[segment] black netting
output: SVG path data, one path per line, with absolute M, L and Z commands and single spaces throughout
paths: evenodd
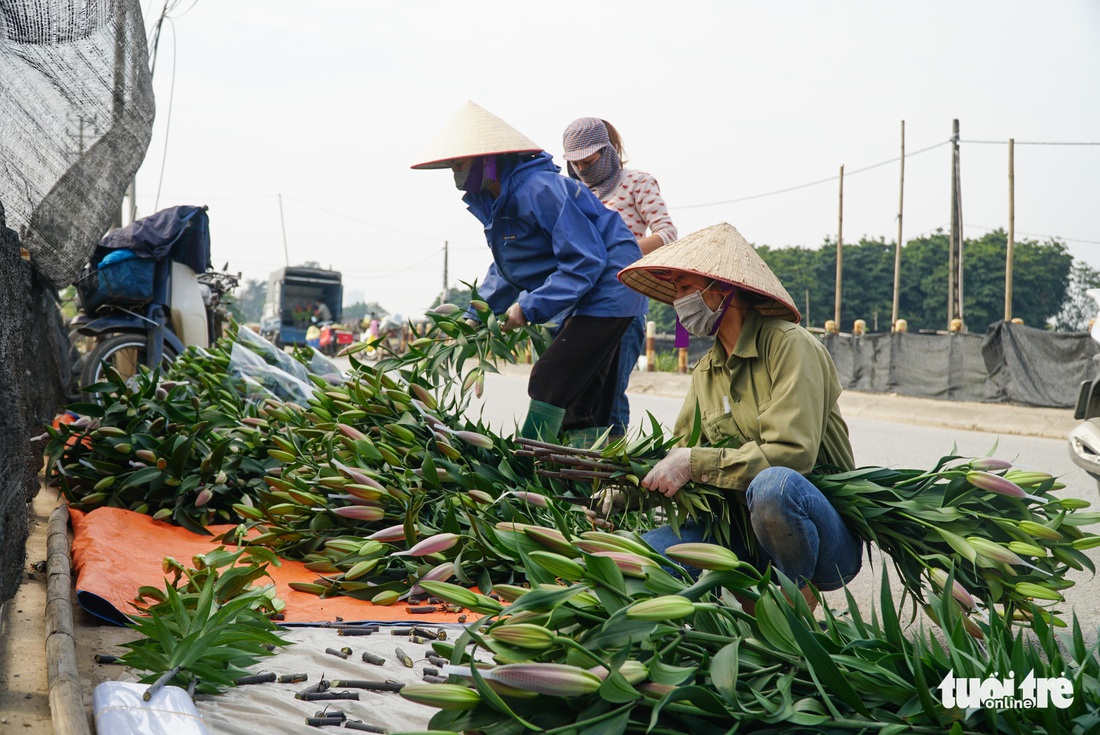
M 935 399 L 1014 403 L 1040 407 L 1069 408 L 1075 406 L 1081 380 L 1092 379 L 1100 346 L 1086 334 L 1056 333 L 1000 321 L 984 335 L 965 333 L 928 335 L 924 334 L 826 335 L 824 341 L 837 367 L 842 385 L 846 388 L 871 392 L 888 392 Z
M 0 602 L 11 597 L 21 580 L 27 533 L 27 501 L 38 489 L 37 474 L 41 460 L 41 447 L 32 447 L 30 437 L 37 435 L 66 400 L 65 392 L 70 385 L 72 358 L 71 347 L 51 288 L 21 256 L 19 242 L 15 232 L 4 226 L 4 208 L 0 201 L 0 321 L 0 383 L 4 388 L 0 393 Z
M 135 0 L 0 0 L 0 200 L 6 205 L 8 226 L 16 231 L 40 272 L 59 288 L 72 282 L 118 213 L 123 193 L 142 161 L 151 136 L 154 104 L 140 3 Z
M 41 450 L 30 442 L 66 401 L 72 384 L 72 349 L 56 303 L 56 288 L 72 282 L 118 213 L 123 194 L 142 160 L 150 140 L 154 106 L 140 3 L 135 0 L 0 0 L 0 387 L 0 560 L 0 603 L 12 596 L 22 576 L 27 530 L 27 501 L 37 490 Z

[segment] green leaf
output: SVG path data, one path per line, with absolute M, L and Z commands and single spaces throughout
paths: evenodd
M 737 702 L 736 686 L 739 670 L 739 650 L 742 639 L 737 638 L 722 648 L 712 659 L 710 669 L 711 681 L 719 693 L 729 705 L 733 705 Z
M 870 714 L 859 695 L 853 689 L 845 676 L 817 640 L 815 635 L 801 625 L 792 609 L 786 608 L 784 612 L 791 631 L 800 648 L 820 692 L 828 705 L 831 692 L 835 694 L 852 709 L 869 718 Z

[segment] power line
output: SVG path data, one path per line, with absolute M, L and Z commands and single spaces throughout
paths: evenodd
M 431 240 L 438 242 L 446 239 L 391 227 L 377 224 L 356 218 L 348 215 L 311 204 L 307 202 L 289 197 L 285 197 L 286 200 L 294 202 L 306 207 L 337 217 L 378 229 L 392 232 L 422 239 Z
M 1015 234 L 1038 238 L 1086 244 L 1093 244 L 1100 245 L 1100 241 L 1082 239 L 1051 235 L 1039 233 L 1033 233 L 1018 231 Z M 995 228 L 967 223 L 965 227 L 972 227 L 979 230 L 994 231 L 1000 229 L 1004 229 L 1003 226 Z
M 737 198 L 713 202 L 689 205 L 670 206 L 670 209 L 690 209 L 736 203 L 782 194 L 838 180 L 839 176 L 835 175 L 823 179 L 778 190 Z M 851 171 L 844 174 L 848 177 L 901 161 L 901 156 L 894 158 Z M 950 143 L 950 139 L 941 142 L 906 155 L 906 158 L 911 158 Z
M 1056 146 L 1100 146 L 1100 142 L 1050 142 L 1028 141 L 1014 141 L 1014 145 L 1033 145 Z M 960 143 L 973 144 L 1007 145 L 1008 141 L 986 140 L 960 140 Z

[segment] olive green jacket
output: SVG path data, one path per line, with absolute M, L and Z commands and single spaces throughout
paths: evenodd
M 848 430 L 836 403 L 842 390 L 833 361 L 821 342 L 804 328 L 776 317 L 766 317 L 753 310 L 749 312 L 732 355 L 728 359 L 719 339 L 693 370 L 691 385 L 674 430 L 684 444 L 693 430 L 697 401 L 702 423 L 701 446 L 691 448 L 691 480 L 732 490 L 745 490 L 756 474 L 771 466 L 791 468 L 804 475 L 821 465 L 853 470 L 854 462 Z M 727 439 L 731 440 L 722 448 L 710 446 Z

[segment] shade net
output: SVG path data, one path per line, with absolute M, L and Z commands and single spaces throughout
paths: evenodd
M 845 388 L 870 392 L 888 392 L 911 396 L 948 400 L 1009 403 L 1038 407 L 1069 408 L 1075 406 L 1081 382 L 1096 377 L 1099 346 L 1087 333 L 1058 333 L 1000 321 L 991 326 L 987 333 L 923 334 L 825 335 L 824 343 L 836 365 L 841 383 Z
M 30 440 L 71 396 L 73 352 L 56 301 L 56 290 L 74 281 L 96 245 L 117 216 L 124 192 L 144 157 L 151 135 L 154 107 L 143 20 L 137 0 L 0 0 L 0 386 L 0 526 L 0 603 L 11 597 L 22 576 L 27 534 L 27 499 L 37 491 L 42 449 Z
M 123 195 L 144 157 L 151 135 L 154 107 L 144 25 L 137 0 L 0 0 L 0 201 L 5 205 L 8 224 L 30 252 L 35 267 L 57 288 L 73 282 L 98 241 L 116 219 Z

